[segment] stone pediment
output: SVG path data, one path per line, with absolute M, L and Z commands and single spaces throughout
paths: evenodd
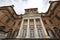
M 40 16 L 40 15 L 37 10 L 39 9 L 37 8 L 28 8 L 30 9 L 25 9 L 25 15 L 24 13 L 23 17 L 33 17 Z

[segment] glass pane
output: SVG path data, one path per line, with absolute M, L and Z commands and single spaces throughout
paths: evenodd
M 22 34 L 22 38 L 26 38 L 26 35 L 27 31 L 28 30 L 24 29 Z
M 36 24 L 39 25 L 40 25 L 40 19 L 36 19 Z
M 42 30 L 40 29 L 38 29 L 38 32 L 39 38 L 42 38 L 43 36 Z
M 34 38 L 34 30 L 31 29 L 30 32 L 30 38 Z
M 52 37 L 53 37 L 53 34 L 51 30 L 48 30 L 49 36 Z
M 24 25 L 27 25 L 28 20 L 26 18 L 24 21 Z
M 30 23 L 29 21 L 30 25 L 34 25 L 34 20 L 32 19 L 30 19 Z
M 7 33 L 5 33 L 2 31 L 0 31 L 0 38 L 6 38 L 7 37 Z

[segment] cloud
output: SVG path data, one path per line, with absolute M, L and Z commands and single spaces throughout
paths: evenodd
M 27 0 L 21 0 L 24 1 L 29 1 Z
M 12 5 L 12 3 L 15 7 L 14 8 L 16 12 L 18 15 L 23 14 L 24 14 L 24 9 L 29 8 L 38 8 L 38 11 L 41 12 L 46 12 L 48 10 L 49 4 L 49 0 L 5 0 L 7 1 L 3 0 L 0 0 L 0 6 L 1 4 L 4 5 Z M 4 2 L 3 3 L 3 1 L 4 1 Z
M 0 0 L 0 6 L 12 5 L 11 0 Z
M 53 1 L 60 1 L 58 0 L 50 0 Z
M 21 0 L 17 3 L 16 4 L 13 2 L 15 4 L 15 8 L 14 8 L 17 13 L 17 14 L 21 14 L 22 13 L 23 14 L 24 13 L 24 9 L 29 8 L 38 8 L 38 11 L 41 12 L 46 12 L 48 10 L 49 6 L 49 0 L 25 0 L 23 1 Z M 17 8 L 18 8 L 18 9 L 17 10 Z M 20 11 L 19 12 L 19 10 L 20 10 Z

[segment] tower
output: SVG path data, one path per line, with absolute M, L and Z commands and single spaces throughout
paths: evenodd
M 41 15 L 42 14 L 38 13 L 37 9 L 38 10 L 37 8 L 32 8 L 28 9 L 25 9 L 25 14 L 22 16 L 22 20 L 19 31 L 17 38 L 49 38 L 48 34 L 47 34 L 46 30 L 42 21 Z

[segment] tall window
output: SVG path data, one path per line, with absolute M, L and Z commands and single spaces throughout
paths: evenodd
M 40 25 L 40 19 L 36 19 L 36 24 L 39 25 Z
M 0 38 L 6 38 L 7 37 L 7 33 L 4 32 L 0 30 Z
M 32 25 L 34 25 L 34 20 L 32 19 L 31 18 L 29 24 Z
M 28 20 L 26 19 L 24 19 L 24 25 L 27 25 Z
M 22 38 L 26 38 L 27 30 L 25 28 L 22 33 Z
M 40 29 L 38 29 L 38 34 L 39 38 L 42 38 L 43 36 L 42 30 Z
M 59 29 L 55 27 L 54 29 L 58 36 L 60 37 L 60 29 Z
M 47 30 L 48 34 L 51 38 L 54 37 L 52 30 Z
M 18 31 L 14 31 L 13 37 L 16 38 L 18 35 Z
M 34 30 L 32 29 L 30 29 L 30 38 L 34 38 Z

